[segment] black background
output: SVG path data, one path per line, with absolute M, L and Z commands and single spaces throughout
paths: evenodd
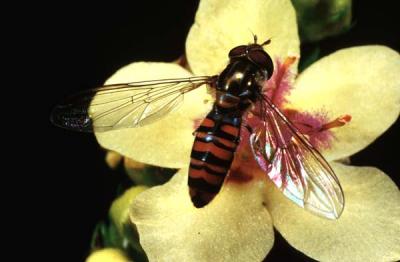
M 14 77 L 15 89 L 22 96 L 23 106 L 18 108 L 25 114 L 23 126 L 14 132 L 23 142 L 18 145 L 19 150 L 11 157 L 16 161 L 12 195 L 22 195 L 22 200 L 11 207 L 23 213 L 15 219 L 23 230 L 13 234 L 9 241 L 14 247 L 33 247 L 30 257 L 63 261 L 81 261 L 86 257 L 92 232 L 97 221 L 105 217 L 115 193 L 116 178 L 104 163 L 104 154 L 91 134 L 74 133 L 51 126 L 48 118 L 52 106 L 65 96 L 80 90 L 99 86 L 119 68 L 134 61 L 172 61 L 183 53 L 186 35 L 192 23 L 198 2 L 182 1 L 169 1 L 138 3 L 133 1 L 129 6 L 115 3 L 84 6 L 80 3 L 35 4 L 35 6 L 25 6 L 14 23 L 20 23 L 12 33 L 15 37 L 18 57 L 11 66 L 19 73 Z M 398 8 L 393 1 L 355 1 L 354 6 L 354 28 L 347 34 L 323 41 L 321 44 L 323 55 L 342 48 L 364 44 L 383 44 L 400 51 L 400 40 Z M 366 149 L 352 158 L 353 164 L 375 166 L 391 176 L 399 186 L 400 166 L 398 154 L 400 125 L 398 120 L 393 127 Z M 275 245 L 268 257 L 269 261 L 311 261 L 307 257 L 298 252 L 277 235 Z M 25 252 L 18 252 L 15 256 L 26 256 Z M 27 229 L 35 229 L 32 233 Z

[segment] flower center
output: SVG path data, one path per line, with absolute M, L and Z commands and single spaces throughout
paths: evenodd
M 306 112 L 301 112 L 295 109 L 287 109 L 283 106 L 288 102 L 286 98 L 293 87 L 293 74 L 290 69 L 296 60 L 293 56 L 284 60 L 283 63 L 278 60 L 276 62 L 276 69 L 273 75 L 264 88 L 264 95 L 268 96 L 272 103 L 277 106 L 292 124 L 309 139 L 310 143 L 318 150 L 326 149 L 330 147 L 335 135 L 330 129 L 343 126 L 351 120 L 351 115 L 346 115 L 340 116 L 333 120 L 329 120 L 327 116 L 327 112 L 320 110 L 314 113 Z M 241 138 L 241 142 L 236 152 L 229 176 L 228 182 L 243 183 L 247 182 L 263 173 L 259 172 L 260 168 L 255 160 L 249 143 L 250 131 L 242 127 Z M 253 127 L 259 125 L 260 117 L 255 110 L 254 114 L 250 112 L 244 118 L 243 122 L 248 123 Z M 288 138 L 290 142 L 290 135 Z

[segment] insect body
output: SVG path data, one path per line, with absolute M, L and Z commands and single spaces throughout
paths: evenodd
M 253 44 L 236 46 L 229 53 L 230 62 L 219 76 L 205 76 L 176 79 L 155 80 L 109 85 L 76 94 L 55 107 L 51 115 L 51 120 L 55 125 L 72 130 L 104 132 L 110 130 L 147 125 L 165 115 L 182 102 L 184 94 L 200 87 L 207 85 L 215 89 L 216 99 L 213 108 L 196 131 L 191 157 L 189 172 L 189 191 L 192 201 L 196 207 L 202 207 L 208 204 L 219 191 L 230 168 L 237 146 L 240 142 L 240 132 L 243 121 L 251 107 L 256 109 L 255 114 L 259 120 L 256 126 L 249 127 L 250 137 L 249 141 L 256 161 L 266 174 L 285 196 L 298 205 L 320 216 L 332 219 L 338 218 L 344 209 L 344 197 L 339 182 L 330 166 L 318 151 L 309 143 L 307 139 L 279 110 L 269 99 L 263 90 L 264 82 L 269 79 L 273 71 L 273 62 L 262 46 L 271 42 L 267 41 L 259 45 L 255 36 Z
M 272 61 L 268 54 L 263 50 L 261 45 L 256 44 L 252 44 L 247 46 L 240 46 L 232 49 L 229 55 L 231 61 L 226 68 L 219 76 L 216 83 L 216 101 L 211 111 L 197 129 L 196 138 L 192 149 L 188 183 L 190 188 L 190 194 L 193 202 L 197 207 L 201 207 L 207 204 L 219 191 L 230 168 L 236 148 L 239 142 L 243 114 L 248 110 L 249 106 L 261 98 L 262 83 L 272 75 L 273 65 Z

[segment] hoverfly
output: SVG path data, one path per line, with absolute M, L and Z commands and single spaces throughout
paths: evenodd
M 179 104 L 185 94 L 200 87 L 207 86 L 215 90 L 216 98 L 212 109 L 202 122 L 195 132 L 195 140 L 192 149 L 188 183 L 190 196 L 194 205 L 199 208 L 208 204 L 219 191 L 230 169 L 236 149 L 240 141 L 241 128 L 244 124 L 242 120 L 251 109 L 257 108 L 260 121 L 256 127 L 248 128 L 250 135 L 250 144 L 256 161 L 266 174 L 283 193 L 287 197 L 298 205 L 320 216 L 332 219 L 338 218 L 344 209 L 344 196 L 339 182 L 332 169 L 320 153 L 314 148 L 303 134 L 294 126 L 263 92 L 263 85 L 272 75 L 274 67 L 271 57 L 264 51 L 263 46 L 269 44 L 270 39 L 259 45 L 255 35 L 253 44 L 235 46 L 229 53 L 229 63 L 220 75 L 173 79 L 155 80 L 108 85 L 76 94 L 55 107 L 51 115 L 51 120 L 56 126 L 79 131 L 98 132 L 146 125 L 164 116 Z

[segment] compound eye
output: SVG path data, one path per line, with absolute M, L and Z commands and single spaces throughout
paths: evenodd
M 272 76 L 274 68 L 272 59 L 271 58 L 265 51 L 261 50 L 251 50 L 249 53 L 249 59 L 260 67 L 268 72 L 268 79 Z
M 246 54 L 247 46 L 245 45 L 242 45 L 238 46 L 230 50 L 229 54 L 229 58 L 240 57 L 245 56 Z

